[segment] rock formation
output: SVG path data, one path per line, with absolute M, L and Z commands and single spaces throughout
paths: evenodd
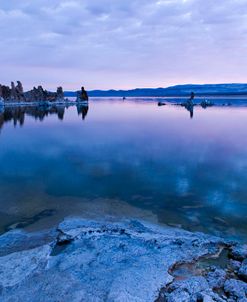
M 16 88 L 19 94 L 23 94 L 24 92 L 22 84 L 20 81 L 17 81 L 17 85 Z
M 58 87 L 56 92 L 50 92 L 46 90 L 40 85 L 36 88 L 34 86 L 32 90 L 25 92 L 24 91 L 22 83 L 18 80 L 16 86 L 14 82 L 11 82 L 11 86 L 0 85 L 0 99 L 5 102 L 17 102 L 15 101 L 24 102 L 39 102 L 40 104 L 44 104 L 47 102 L 64 102 L 64 94 L 63 89 L 62 87 Z
M 70 102 L 69 100 L 64 98 L 64 92 L 62 87 L 60 85 L 55 92 L 50 92 L 45 89 L 40 85 L 28 91 L 24 92 L 23 86 L 21 82 L 17 80 L 17 85 L 12 81 L 10 86 L 0 85 L 0 102 L 22 102 L 29 103 L 36 102 L 43 106 L 49 105 L 53 102 L 62 103 L 66 102 L 66 103 Z M 77 96 L 76 103 L 83 103 L 88 102 L 88 95 L 83 86 L 80 91 L 77 92 Z
M 62 87 L 58 87 L 57 89 L 56 98 L 57 101 L 64 101 L 64 95 L 63 88 Z
M 13 100 L 17 100 L 17 95 L 15 86 L 14 82 L 11 82 L 11 99 Z
M 57 90 L 57 92 L 50 92 L 46 90 L 44 90 L 42 86 L 38 86 L 37 88 L 35 87 L 30 91 L 29 91 L 25 94 L 27 101 L 33 102 L 31 101 L 37 101 L 41 103 L 41 104 L 47 102 L 64 102 L 64 96 L 63 89 L 62 87 L 58 87 Z
M 22 84 L 20 81 L 17 81 L 17 86 L 15 87 L 18 100 L 23 101 L 25 101 L 24 92 Z
M 0 85 L 0 98 L 1 98 L 5 101 L 25 101 L 25 100 L 22 83 L 19 81 L 17 81 L 17 85 L 15 86 L 14 82 L 11 82 L 11 87 L 3 85 Z
M 1 84 L 1 88 L 2 98 L 6 101 L 10 100 L 11 94 L 11 90 L 8 86 L 2 85 Z
M 203 100 L 200 105 L 201 105 L 202 109 L 203 107 L 204 109 L 208 107 L 212 107 L 214 105 L 213 102 L 207 100 Z
M 2 86 L 0 83 L 0 105 L 1 107 L 4 103 L 4 100 L 2 94 Z
M 102 220 L 90 220 L 78 218 L 67 218 L 57 228 L 38 233 L 28 233 L 17 230 L 13 230 L 0 236 L 0 265 L 1 277 L 0 282 L 1 294 L 1 301 L 69 301 L 132 301 L 184 302 L 209 301 L 219 302 L 228 301 L 246 301 L 247 295 L 247 284 L 230 268 L 222 269 L 209 266 L 204 268 L 199 275 L 186 275 L 181 278 L 174 276 L 174 268 L 182 264 L 190 263 L 195 265 L 199 261 L 218 255 L 224 249 L 229 250 L 232 243 L 219 238 L 198 233 L 192 233 L 179 229 L 165 228 L 138 220 L 125 220 L 117 222 Z M 241 252 L 240 257 L 232 259 L 244 259 L 245 253 Z M 243 251 L 243 247 L 239 247 L 238 251 Z M 242 266 L 246 264 L 244 260 Z
M 85 89 L 84 90 L 84 86 L 83 88 L 82 86 L 80 91 L 77 91 L 77 95 L 76 102 L 80 103 L 81 102 L 87 102 L 88 100 L 88 95 Z

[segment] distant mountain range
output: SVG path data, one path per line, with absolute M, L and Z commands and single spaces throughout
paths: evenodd
M 138 88 L 130 90 L 96 90 L 88 91 L 89 96 L 94 97 L 157 97 L 180 96 L 188 96 L 192 91 L 198 96 L 207 96 L 214 95 L 221 96 L 232 95 L 247 95 L 247 84 L 206 84 L 202 85 L 192 84 L 187 84 L 185 85 L 178 85 L 165 88 Z M 76 96 L 76 92 L 65 91 L 65 96 L 70 97 Z

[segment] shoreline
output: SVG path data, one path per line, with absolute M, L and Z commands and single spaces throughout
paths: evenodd
M 23 102 L 17 101 L 4 101 L 0 102 L 0 109 L 12 107 L 35 107 L 46 108 L 64 106 L 72 106 L 76 105 L 83 106 L 89 106 L 89 101 L 80 101 L 66 99 L 63 101 L 52 101 L 54 102 L 44 101 Z M 235 101 L 235 99 L 229 98 L 230 99 L 224 98 L 220 98 L 218 96 L 206 98 L 202 97 L 197 97 L 194 102 L 192 107 L 201 107 L 205 109 L 209 107 L 218 107 L 222 108 L 227 107 L 247 107 L 247 99 L 238 98 L 238 101 Z M 132 101 L 136 101 L 140 99 L 141 101 L 152 102 L 157 103 L 158 106 L 169 105 L 185 107 L 187 106 L 186 102 L 187 98 L 183 97 L 129 97 L 124 100 L 125 102 Z M 123 101 L 123 99 L 119 97 L 91 97 L 90 101 L 106 100 Z
M 43 102 L 45 103 L 39 102 L 4 102 L 4 104 L 0 105 L 0 107 L 15 107 L 30 106 L 41 107 L 39 108 L 46 107 L 59 106 L 63 106 L 70 105 L 68 106 L 75 105 L 88 105 L 89 102 L 85 101 L 80 102 L 67 100 L 69 101 L 57 102 Z
M 9 301 L 13 297 L 17 301 L 71 301 L 185 301 L 198 301 L 200 295 L 204 301 L 224 301 L 230 297 L 236 301 L 246 298 L 247 286 L 241 272 L 246 268 L 247 246 L 241 246 L 234 242 L 221 238 L 201 233 L 194 233 L 172 227 L 164 226 L 134 218 L 111 221 L 104 219 L 85 219 L 77 217 L 66 217 L 57 227 L 42 231 L 32 233 L 20 230 L 12 230 L 0 236 L 0 270 L 2 276 L 0 280 L 2 301 Z M 174 270 L 179 266 L 189 264 L 196 264 L 199 260 L 212 257 L 219 257 L 222 250 L 227 250 L 229 255 L 229 266 L 225 269 L 209 266 L 199 273 L 188 276 L 174 276 Z

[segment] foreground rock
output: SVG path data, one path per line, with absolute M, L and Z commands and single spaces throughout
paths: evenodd
M 231 301 L 247 302 L 247 284 L 239 280 L 232 279 L 225 281 L 224 289 L 227 294 L 227 296 L 230 298 L 227 300 Z
M 200 257 L 217 254 L 220 249 L 229 245 L 224 240 L 199 233 L 194 234 L 180 229 L 166 228 L 137 220 L 125 220 L 121 222 L 109 223 L 102 221 L 68 218 L 61 223 L 56 229 L 41 233 L 27 233 L 19 231 L 10 231 L 0 237 L 0 275 L 1 301 L 44 301 L 48 302 L 61 301 L 154 301 L 158 299 L 162 301 L 223 301 L 219 295 L 213 291 L 214 281 L 212 283 L 213 273 L 222 279 L 218 286 L 224 286 L 229 295 L 234 297 L 234 286 L 226 284 L 225 275 L 221 272 L 214 272 L 207 278 L 203 276 L 197 276 L 181 281 L 174 280 L 171 269 L 179 263 L 196 261 Z M 241 298 L 245 289 L 241 284 Z M 161 288 L 165 288 L 165 295 L 161 295 Z
M 231 248 L 231 256 L 233 259 L 242 261 L 243 260 L 246 258 L 247 258 L 247 244 L 243 245 L 239 245 L 239 244 Z
M 240 268 L 238 273 L 240 277 L 241 278 L 245 280 L 246 282 L 247 280 L 247 259 L 245 259 L 242 264 Z

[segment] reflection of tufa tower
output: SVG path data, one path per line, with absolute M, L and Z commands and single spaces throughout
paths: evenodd
M 79 105 L 78 103 L 77 108 L 78 115 L 81 115 L 83 120 L 86 118 L 89 108 L 89 106 L 87 105 Z

